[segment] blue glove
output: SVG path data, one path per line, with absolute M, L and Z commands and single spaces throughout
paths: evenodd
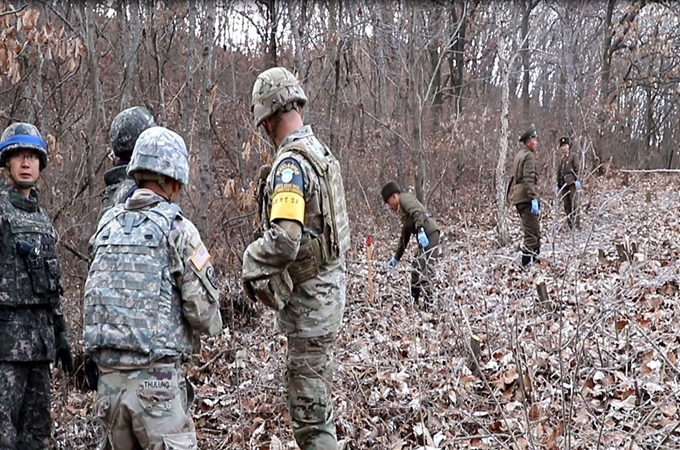
M 388 265 L 390 269 L 395 269 L 398 263 L 400 261 L 394 257 L 393 257 L 388 261 Z
M 539 213 L 539 204 L 537 199 L 532 199 L 531 202 L 531 214 L 536 215 L 540 214 Z
M 422 230 L 417 233 L 417 239 L 420 246 L 424 248 L 428 246 L 429 244 L 429 240 L 424 230 Z
M 575 186 L 577 191 L 580 191 L 582 188 L 580 181 L 576 180 L 575 182 Z

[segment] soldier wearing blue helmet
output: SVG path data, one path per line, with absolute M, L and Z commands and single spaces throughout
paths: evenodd
M 0 189 L 0 436 L 0 449 L 36 449 L 48 448 L 51 429 L 50 402 L 50 361 L 59 360 L 66 371 L 73 372 L 73 360 L 67 337 L 67 332 L 61 305 L 60 267 L 56 252 L 57 234 L 45 210 L 41 208 L 35 186 L 41 172 L 47 165 L 47 146 L 37 128 L 30 123 L 14 123 L 5 129 L 0 138 L 0 164 L 8 173 L 8 181 Z

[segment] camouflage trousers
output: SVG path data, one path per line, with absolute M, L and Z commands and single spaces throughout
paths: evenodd
M 337 442 L 331 397 L 331 388 L 333 365 L 333 360 L 336 332 L 323 336 L 310 338 L 288 337 L 288 345 L 286 363 L 286 376 L 287 400 L 292 422 L 295 440 L 301 450 L 337 450 Z
M 421 298 L 426 308 L 432 301 L 432 282 L 431 278 L 433 269 L 432 266 L 440 254 L 438 246 L 440 237 L 440 231 L 434 231 L 429 237 L 429 245 L 425 248 L 419 247 L 416 257 L 412 262 L 411 273 L 411 294 L 416 304 Z
M 42 450 L 48 448 L 51 428 L 50 403 L 50 394 L 51 384 L 49 362 L 0 362 L 0 450 Z
M 100 367 L 95 414 L 99 417 L 103 435 L 98 450 L 193 450 L 198 449 L 194 424 L 189 411 L 191 405 L 187 395 L 187 384 L 180 366 L 172 364 L 155 364 L 150 368 L 131 370 L 112 370 L 108 368 Z

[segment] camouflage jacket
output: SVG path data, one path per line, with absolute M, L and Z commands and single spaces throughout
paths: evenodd
M 193 330 L 214 335 L 222 329 L 217 282 L 208 252 L 195 226 L 182 215 L 180 208 L 147 189 L 137 189 L 125 204 L 116 205 L 103 216 L 91 241 L 93 260 L 85 286 L 84 325 L 84 349 L 99 365 L 118 368 L 146 366 L 165 356 L 186 356 L 190 353 Z M 160 242 L 155 244 L 156 230 L 161 231 Z M 128 244 L 107 246 L 107 241 Z M 139 253 L 145 245 L 150 251 Z
M 537 165 L 535 153 L 524 147 L 516 154 L 514 161 L 514 189 L 512 198 L 513 204 L 526 203 L 538 198 L 537 186 L 538 182 L 537 175 Z
M 292 146 L 302 143 L 311 151 L 321 151 L 324 147 L 317 139 L 309 126 L 304 126 L 292 132 L 281 142 L 274 161 L 272 170 L 267 180 L 267 191 L 272 192 L 277 174 L 277 169 L 282 161 L 294 159 L 301 172 L 304 186 L 304 221 L 302 235 L 297 241 L 291 239 L 286 231 L 273 222 L 267 225 L 264 235 L 250 244 L 244 254 L 242 273 L 244 281 L 262 280 L 285 271 L 297 260 L 301 244 L 313 237 L 324 233 L 325 223 L 322 208 L 321 181 L 309 161 L 299 153 L 290 150 Z M 315 275 L 301 282 L 295 282 L 290 301 L 277 313 L 276 329 L 288 336 L 303 337 L 316 337 L 337 332 L 341 324 L 345 303 L 346 279 L 344 254 L 326 260 Z M 271 200 L 264 206 L 269 209 L 262 217 L 270 217 Z
M 437 222 L 432 218 L 425 208 L 414 195 L 403 191 L 399 196 L 400 201 L 399 210 L 400 218 L 402 226 L 401 235 L 395 253 L 395 258 L 399 260 L 403 255 L 412 235 L 416 234 L 422 227 L 428 236 L 439 230 Z
M 578 180 L 579 166 L 579 157 L 576 151 L 570 151 L 568 154 L 560 158 L 557 171 L 557 186 L 560 188 L 565 185 L 569 186 L 573 184 Z
M 5 183 L 0 189 L 0 231 L 1 235 L 0 280 L 0 361 L 40 362 L 53 361 L 55 356 L 55 333 L 66 332 L 61 306 L 60 295 L 61 290 L 59 262 L 56 257 L 56 234 L 45 210 L 39 207 L 37 192 L 32 190 L 29 198 L 25 198 L 10 184 Z M 28 244 L 39 251 L 20 251 Z
M 128 177 L 126 171 L 128 165 L 118 165 L 106 171 L 104 175 L 105 187 L 101 194 L 101 199 L 102 205 L 98 220 L 101 218 L 106 211 L 115 205 L 124 201 L 125 196 L 135 187 L 135 183 L 133 179 Z

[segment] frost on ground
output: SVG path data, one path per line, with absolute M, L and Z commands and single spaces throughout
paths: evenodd
M 678 323 L 680 224 L 675 176 L 645 175 L 631 178 L 627 187 L 615 178 L 593 180 L 582 195 L 582 231 L 569 232 L 556 200 L 543 200 L 541 263 L 522 270 L 514 246 L 499 248 L 495 242 L 493 210 L 456 211 L 439 219 L 443 227 L 443 254 L 437 264 L 435 308 L 424 312 L 410 304 L 408 264 L 406 256 L 395 272 L 385 269 L 397 232 L 383 224 L 370 224 L 375 235 L 371 258 L 372 283 L 368 282 L 369 263 L 362 242 L 367 226 L 354 224 L 355 246 L 348 259 L 348 299 L 344 325 L 337 343 L 334 395 L 337 431 L 346 449 L 665 449 L 680 448 L 678 401 L 680 386 Z M 204 339 L 202 351 L 187 373 L 196 387 L 194 414 L 201 449 L 294 449 L 282 381 L 285 339 L 272 331 L 273 313 L 257 306 L 261 316 L 249 329 L 229 330 L 216 338 Z M 56 443 L 63 449 L 93 448 L 97 422 L 92 415 L 93 394 L 74 389 L 55 371 L 53 410 Z M 513 241 L 520 241 L 517 215 L 508 209 Z M 540 300 L 535 286 L 543 282 L 549 298 Z

